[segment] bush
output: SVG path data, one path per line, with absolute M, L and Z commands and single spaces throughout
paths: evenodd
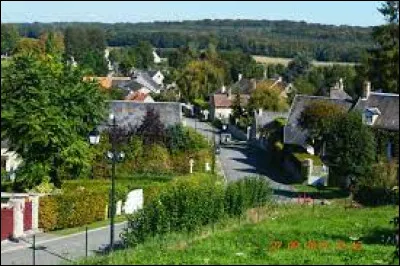
M 55 195 L 47 196 L 40 198 L 39 219 L 40 227 L 47 231 L 68 228 L 85 225 L 97 221 L 103 220 L 107 217 L 105 212 L 108 200 L 108 194 L 104 194 L 104 191 L 98 191 L 88 190 L 82 187 L 76 187 L 78 188 L 66 190 L 64 193 Z
M 226 189 L 225 196 L 225 210 L 228 215 L 233 216 L 241 216 L 247 208 L 252 208 L 260 206 L 266 203 L 270 198 L 272 192 L 266 179 L 262 177 L 248 177 L 239 181 L 229 184 Z
M 144 152 L 143 157 L 144 164 L 139 168 L 140 172 L 149 173 L 167 173 L 171 171 L 171 165 L 170 156 L 168 151 L 164 146 L 156 144 L 153 144 L 146 148 Z
M 51 196 L 46 196 L 44 197 L 40 197 L 39 202 L 39 228 L 42 228 L 45 232 L 54 230 L 58 228 L 58 213 L 59 215 L 57 199 L 55 197 Z
M 355 199 L 361 203 L 367 205 L 397 204 L 399 204 L 399 191 L 392 188 L 398 187 L 398 165 L 395 163 L 382 163 L 382 162 L 373 166 L 370 174 L 367 175 L 360 179 L 357 190 L 355 194 Z
M 129 246 L 133 246 L 144 241 L 149 237 L 174 231 L 183 231 L 192 232 L 205 225 L 212 224 L 216 222 L 227 215 L 242 215 L 246 209 L 259 206 L 267 202 L 270 197 L 271 191 L 265 178 L 247 178 L 236 183 L 230 184 L 225 192 L 222 183 L 218 184 L 207 175 L 199 175 L 188 178 L 176 179 L 164 191 L 141 210 L 135 214 L 129 217 L 128 228 L 122 233 L 123 242 Z
M 104 220 L 106 216 L 105 210 L 108 203 L 108 197 L 104 197 L 104 193 L 91 191 L 83 189 L 78 189 L 74 191 L 69 191 L 60 195 L 55 196 L 58 206 L 58 221 L 57 223 L 58 229 L 65 228 L 80 226 L 91 223 L 97 221 Z
M 222 129 L 222 121 L 220 119 L 216 118 L 212 121 L 212 125 L 217 128 L 220 129 Z
M 202 177 L 198 178 L 194 177 L 175 180 L 158 196 L 143 209 L 129 218 L 129 224 L 123 235 L 124 242 L 129 245 L 135 245 L 144 241 L 147 237 L 172 231 L 193 231 L 202 226 L 216 221 L 224 215 L 224 197 L 222 184 L 216 186 L 214 181 Z

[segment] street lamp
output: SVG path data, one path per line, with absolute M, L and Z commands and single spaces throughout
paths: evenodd
M 97 145 L 99 143 L 100 139 L 100 133 L 95 127 L 89 134 L 89 143 L 92 145 Z M 92 163 L 91 174 L 91 179 L 94 179 L 94 166 Z
M 115 206 L 115 166 L 117 162 L 121 162 L 124 159 L 125 155 L 123 152 L 116 152 L 116 140 L 115 136 L 117 125 L 115 116 L 112 112 L 109 117 L 112 123 L 107 125 L 112 130 L 111 135 L 111 142 L 112 146 L 111 151 L 107 151 L 106 158 L 112 162 L 112 173 L 111 180 L 112 178 L 110 206 L 111 211 L 110 232 L 110 250 L 112 250 L 114 245 L 114 228 Z M 100 139 L 100 134 L 98 130 L 94 128 L 89 134 L 89 140 L 90 144 L 95 145 L 99 143 Z

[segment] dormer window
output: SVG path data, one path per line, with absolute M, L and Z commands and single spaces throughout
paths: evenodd
M 364 120 L 365 124 L 369 125 L 373 125 L 376 120 L 381 113 L 378 108 L 374 107 L 375 108 L 366 108 L 364 112 Z

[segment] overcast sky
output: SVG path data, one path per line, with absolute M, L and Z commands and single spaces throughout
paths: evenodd
M 133 1 L 129 2 L 119 1 L 98 1 L 94 2 L 84 1 L 55 1 L 51 2 L 39 1 L 1 1 L 1 22 L 36 22 L 72 21 L 120 22 L 130 22 L 167 21 L 205 19 L 224 19 L 228 18 L 233 19 L 240 18 L 247 19 L 290 20 L 312 22 L 325 24 L 344 25 L 371 26 L 383 24 L 383 18 L 377 9 L 382 3 L 377 1 L 293 1 L 281 2 L 273 1 L 269 2 L 263 1 L 197 1 L 193 2 L 163 1 L 146 2 L 142 1 Z

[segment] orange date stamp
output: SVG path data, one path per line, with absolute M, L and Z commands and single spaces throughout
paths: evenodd
M 300 241 L 294 240 L 288 242 L 284 244 L 284 242 L 275 240 L 270 243 L 268 250 L 272 251 L 276 251 L 284 248 L 292 250 L 303 248 L 311 250 L 323 250 L 331 248 L 336 248 L 337 250 L 341 250 L 350 249 L 354 251 L 358 251 L 362 250 L 362 244 L 359 240 L 351 243 L 347 243 L 344 241 L 340 240 L 335 243 L 331 243 L 325 240 L 318 241 L 316 240 L 310 240 L 304 243 L 300 243 Z

